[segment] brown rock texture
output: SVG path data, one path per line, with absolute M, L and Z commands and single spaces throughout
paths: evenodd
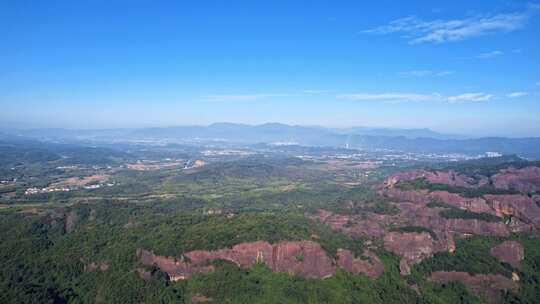
M 482 177 L 479 181 L 465 175 L 456 172 L 452 170 L 445 171 L 412 170 L 413 171 L 401 172 L 390 175 L 385 181 L 385 186 L 392 187 L 400 181 L 409 181 L 421 178 L 425 178 L 431 183 L 444 184 L 452 186 L 471 188 L 476 188 L 487 184 L 488 180 L 486 177 Z
M 90 272 L 92 272 L 98 270 L 102 272 L 104 272 L 108 270 L 110 266 L 108 263 L 104 262 L 92 262 L 85 266 L 85 271 Z
M 519 242 L 515 241 L 504 241 L 504 242 L 494 247 L 490 250 L 490 254 L 500 260 L 500 261 L 508 263 L 514 267 L 519 269 L 521 265 L 521 262 L 524 258 L 524 248 Z
M 138 257 L 142 264 L 151 266 L 155 265 L 161 269 L 162 271 L 167 273 L 172 281 L 180 280 L 185 279 L 190 277 L 196 273 L 205 273 L 213 271 L 214 267 L 211 265 L 191 265 L 191 263 L 186 263 L 183 259 L 179 260 L 174 257 L 159 256 L 154 254 L 153 252 L 142 249 L 137 249 L 136 253 Z
M 195 295 L 191 297 L 191 301 L 192 303 L 196 303 L 211 302 L 212 300 L 212 298 L 207 297 L 203 295 Z
M 364 218 L 354 215 L 349 215 L 337 214 L 321 209 L 314 214 L 306 214 L 309 218 L 320 221 L 330 226 L 334 230 L 339 230 L 353 237 L 364 237 L 362 236 L 380 237 L 384 234 L 383 224 L 388 223 L 391 219 L 389 216 L 372 213 L 368 213 L 366 217 Z
M 493 195 L 489 194 L 484 196 L 484 198 L 492 203 L 492 206 L 498 216 L 510 216 L 517 217 L 520 221 L 534 225 L 536 228 L 540 228 L 540 207 L 535 203 L 540 200 L 540 196 L 536 195 L 530 196 L 517 194 L 507 195 Z
M 410 275 L 410 267 L 428 257 L 432 256 L 435 251 L 439 251 L 441 249 L 429 233 L 425 232 L 419 233 L 412 233 L 390 232 L 384 238 L 384 247 L 388 250 L 400 256 L 401 257 L 400 266 L 400 273 L 403 275 Z
M 349 250 L 343 249 L 339 249 L 337 253 L 337 262 L 340 267 L 352 273 L 357 274 L 362 273 L 372 278 L 376 278 L 383 274 L 384 269 L 384 265 L 382 262 L 373 252 L 366 250 L 363 255 L 365 259 L 356 258 L 353 253 Z
M 499 303 L 501 300 L 501 292 L 505 292 L 509 291 L 513 292 L 517 292 L 519 288 L 518 284 L 510 279 L 498 274 L 480 274 L 472 275 L 466 272 L 446 272 L 442 271 L 432 273 L 430 280 L 435 282 L 444 283 L 453 281 L 457 281 L 461 282 L 475 294 L 483 298 L 490 303 Z
M 446 191 L 434 191 L 429 194 L 429 196 L 434 199 L 439 200 L 447 204 L 455 207 L 473 212 L 480 213 L 484 213 L 495 214 L 495 212 L 487 203 L 483 198 L 467 198 L 463 197 L 458 194 L 454 193 L 450 193 Z
M 283 272 L 308 278 L 326 278 L 332 276 L 336 271 L 335 263 L 326 253 L 319 244 L 311 241 L 286 241 L 274 244 L 263 241 L 248 243 L 242 243 L 229 248 L 212 251 L 197 250 L 184 253 L 180 259 L 172 257 L 157 256 L 150 251 L 142 249 L 137 249 L 137 256 L 144 265 L 155 265 L 168 274 L 171 280 L 179 280 L 188 278 L 197 273 L 206 273 L 215 270 L 211 263 L 215 260 L 225 260 L 236 264 L 240 267 L 247 268 L 251 267 L 257 263 L 265 263 L 272 271 Z M 350 268 L 345 269 L 355 273 L 363 273 L 372 276 L 380 272 L 381 262 L 373 253 L 365 252 L 366 257 L 372 261 L 361 263 L 353 258 Z M 342 252 L 344 256 L 348 258 L 347 252 Z
M 529 166 L 521 169 L 511 168 L 503 170 L 498 174 L 491 177 L 494 187 L 501 189 L 514 190 L 518 191 L 522 193 L 529 193 L 536 192 L 540 191 L 540 167 L 534 166 Z

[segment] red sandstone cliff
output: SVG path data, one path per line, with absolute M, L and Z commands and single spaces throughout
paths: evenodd
M 147 250 L 138 249 L 136 254 L 143 265 L 155 265 L 168 274 L 172 280 L 186 279 L 197 273 L 204 273 L 213 271 L 212 260 L 225 260 L 236 264 L 240 267 L 248 268 L 257 263 L 263 263 L 273 271 L 278 272 L 283 272 L 308 278 L 326 278 L 332 276 L 336 270 L 335 262 L 325 252 L 318 243 L 307 241 L 286 241 L 274 244 L 263 241 L 248 243 L 242 243 L 229 248 L 212 251 L 199 250 L 187 252 L 178 259 L 173 257 L 158 256 Z M 354 257 L 350 251 L 341 249 L 338 253 L 338 265 L 348 271 L 354 273 L 363 273 L 374 278 L 381 275 L 384 267 L 382 263 L 375 254 L 368 251 L 363 254 L 369 261 L 359 259 Z

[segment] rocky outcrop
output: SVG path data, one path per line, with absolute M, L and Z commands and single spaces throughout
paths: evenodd
M 380 237 L 384 235 L 384 230 L 382 226 L 390 221 L 390 217 L 386 215 L 381 215 L 373 213 L 369 213 L 364 217 L 353 215 L 336 214 L 329 211 L 320 209 L 314 214 L 307 214 L 307 217 L 324 223 L 330 226 L 334 230 L 339 230 L 353 237 L 363 237 L 367 236 L 372 237 Z
M 417 203 L 418 204 L 426 204 L 430 202 L 429 192 L 426 190 L 407 191 L 394 188 L 389 188 L 384 190 L 381 194 L 387 197 L 401 201 Z
M 506 225 L 502 222 L 489 222 L 480 220 L 472 219 L 465 219 L 453 218 L 451 219 L 444 219 L 445 229 L 452 232 L 456 232 L 464 234 L 469 234 L 491 236 L 509 236 L 509 231 Z
M 518 284 L 512 280 L 498 274 L 480 274 L 472 275 L 466 272 L 447 272 L 441 271 L 441 272 L 433 272 L 429 280 L 440 283 L 445 283 L 453 281 L 457 281 L 462 283 L 473 292 L 473 293 L 491 303 L 499 303 L 501 300 L 501 292 L 517 292 L 519 288 Z
M 85 271 L 87 272 L 91 272 L 98 271 L 104 272 L 108 270 L 110 266 L 108 263 L 104 262 L 92 262 L 85 266 Z
M 515 241 L 504 241 L 504 242 L 494 247 L 490 250 L 490 254 L 495 257 L 501 261 L 509 264 L 516 268 L 520 269 L 521 262 L 524 258 L 524 248 L 519 242 Z
M 190 277 L 194 274 L 199 273 L 207 273 L 213 271 L 214 267 L 211 265 L 193 265 L 185 261 L 183 257 L 180 259 L 174 258 L 176 257 L 159 256 L 150 251 L 142 249 L 137 249 L 136 255 L 142 264 L 150 266 L 156 265 L 161 270 L 169 275 L 170 280 L 175 281 L 185 279 Z
M 212 302 L 212 298 L 207 297 L 203 295 L 195 295 L 191 297 L 191 302 L 193 303 L 197 303 Z
M 409 181 L 421 178 L 425 178 L 428 182 L 436 184 L 444 184 L 452 186 L 471 188 L 475 188 L 480 187 L 488 183 L 487 177 L 481 177 L 478 181 L 472 178 L 462 174 L 460 174 L 452 170 L 446 171 L 411 170 L 411 171 L 395 173 L 386 178 L 385 182 L 385 186 L 392 187 L 400 181 Z
M 411 266 L 418 263 L 424 259 L 432 256 L 434 252 L 444 250 L 445 248 L 437 243 L 433 238 L 430 233 L 425 232 L 419 233 L 412 233 L 390 232 L 384 238 L 384 247 L 390 251 L 401 257 L 400 266 L 400 273 L 403 275 L 409 275 Z
M 455 207 L 473 212 L 480 213 L 484 213 L 495 214 L 494 210 L 487 203 L 483 198 L 469 198 L 463 197 L 458 194 L 454 193 L 450 193 L 446 191 L 434 191 L 429 194 L 429 197 L 433 199 L 438 200 L 444 203 Z
M 350 250 L 342 249 L 337 250 L 337 264 L 342 268 L 349 272 L 356 274 L 364 274 L 372 278 L 376 278 L 383 274 L 384 269 L 384 265 L 380 259 L 372 252 L 368 250 L 365 251 L 361 258 L 356 258 Z
M 496 188 L 510 190 L 514 190 L 518 191 L 522 193 L 532 193 L 540 191 L 540 167 L 534 166 L 530 166 L 521 169 L 511 168 L 503 170 L 498 174 L 491 177 L 493 184 Z
M 493 208 L 498 216 L 513 216 L 526 223 L 530 223 L 540 229 L 540 207 L 535 203 L 540 200 L 540 195 L 536 195 L 530 196 L 517 194 L 513 195 L 493 195 L 489 194 L 484 196 L 485 199 L 491 202 Z
M 274 244 L 263 241 L 248 243 L 242 243 L 229 248 L 212 251 L 198 250 L 185 253 L 179 258 L 158 256 L 147 250 L 137 249 L 137 256 L 143 265 L 155 265 L 168 274 L 171 280 L 187 279 L 196 273 L 205 273 L 213 271 L 214 267 L 211 263 L 216 260 L 225 260 L 244 268 L 249 268 L 258 263 L 263 263 L 274 272 L 285 272 L 307 278 L 326 278 L 332 276 L 336 270 L 335 262 L 326 253 L 317 242 L 305 241 L 286 241 Z M 341 251 L 345 270 L 356 273 L 364 273 L 369 276 L 375 277 L 380 271 L 382 264 L 378 258 L 372 253 L 366 251 L 365 255 L 372 262 L 367 262 L 352 258 L 350 266 L 348 262 L 349 256 L 347 251 Z

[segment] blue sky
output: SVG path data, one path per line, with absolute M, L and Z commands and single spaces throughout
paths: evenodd
M 41 127 L 95 128 L 207 124 L 219 121 L 250 123 L 278 122 L 307 125 L 397 127 L 408 128 L 427 127 L 443 132 L 479 135 L 540 136 L 540 2 L 510 1 L 374 1 L 155 1 L 21 1 L 0 1 L 0 123 Z

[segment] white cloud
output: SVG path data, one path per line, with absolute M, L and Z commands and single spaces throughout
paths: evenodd
M 320 94 L 325 93 L 328 91 L 326 90 L 303 90 L 303 93 L 308 94 Z
M 412 102 L 443 102 L 454 103 L 477 102 L 488 101 L 492 99 L 495 95 L 484 93 L 466 93 L 458 95 L 449 96 L 445 96 L 438 93 L 427 94 L 415 93 L 401 93 L 389 92 L 387 93 L 360 93 L 342 94 L 335 96 L 339 99 L 345 99 L 357 101 L 375 101 L 387 103 Z
M 436 73 L 435 72 L 435 76 L 446 76 L 451 75 L 456 73 L 453 71 L 441 71 Z
M 445 20 L 441 19 L 426 21 L 414 16 L 402 18 L 391 21 L 388 25 L 380 26 L 370 29 L 362 31 L 362 33 L 385 34 L 399 33 L 409 40 L 410 44 L 429 43 L 442 43 L 459 41 L 500 32 L 510 32 L 523 28 L 530 15 L 529 11 L 513 13 L 478 16 L 460 19 L 449 19 Z
M 508 99 L 509 98 L 516 98 L 523 97 L 528 95 L 528 92 L 516 91 L 518 92 L 514 92 L 507 94 Z
M 462 94 L 453 96 L 449 96 L 447 99 L 449 103 L 455 103 L 474 102 L 478 102 L 487 101 L 491 100 L 494 96 L 490 94 L 482 93 L 466 93 Z
M 483 59 L 489 59 L 502 55 L 503 53 L 502 51 L 494 50 L 496 51 L 492 51 L 479 54 L 476 58 Z
M 404 102 L 432 101 L 437 101 L 441 100 L 441 95 L 437 93 L 429 94 L 405 93 L 397 93 L 391 92 L 389 93 L 365 93 L 345 94 L 341 94 L 337 96 L 337 98 L 344 99 L 359 101 L 377 101 L 389 103 Z
M 288 94 L 272 94 L 263 93 L 259 94 L 227 94 L 207 95 L 202 97 L 203 100 L 208 101 L 220 101 L 218 102 L 225 101 L 255 101 L 269 98 L 273 97 L 277 97 L 288 96 Z
M 412 102 L 443 102 L 454 103 L 477 102 L 488 101 L 492 99 L 495 95 L 484 93 L 466 93 L 458 95 L 449 96 L 445 96 L 438 93 L 427 94 L 415 93 L 403 93 L 389 92 L 387 93 L 360 93 L 342 94 L 335 96 L 339 99 L 345 99 L 357 101 L 375 101 L 387 103 Z
M 419 77 L 436 76 L 436 77 L 447 76 L 455 73 L 452 71 L 441 71 L 421 70 L 413 70 L 409 71 L 399 72 L 398 75 L 404 77 Z

